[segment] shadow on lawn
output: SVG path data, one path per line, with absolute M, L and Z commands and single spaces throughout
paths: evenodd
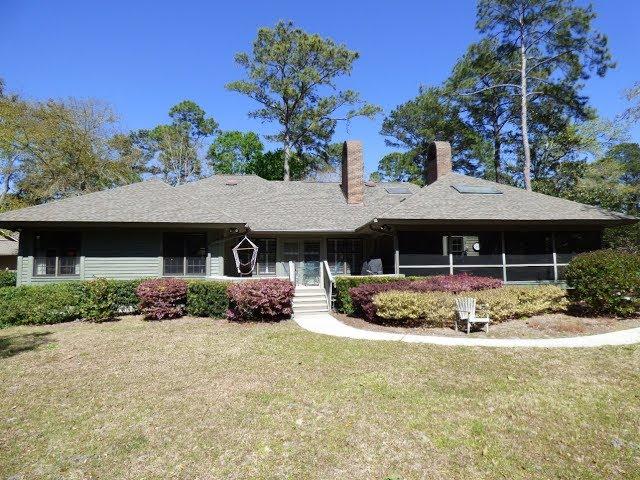
M 0 358 L 7 358 L 18 354 L 24 352 L 37 349 L 43 345 L 52 343 L 51 332 L 38 332 L 32 333 L 18 334 L 0 338 Z

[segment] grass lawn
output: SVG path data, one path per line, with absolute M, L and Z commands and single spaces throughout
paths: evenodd
M 640 478 L 640 346 L 578 350 L 508 350 L 444 347 L 330 338 L 302 331 L 293 322 L 243 325 L 205 319 L 188 319 L 151 323 L 132 317 L 103 325 L 78 323 L 40 327 L 16 327 L 0 330 L 0 478 L 162 478 L 422 479 Z

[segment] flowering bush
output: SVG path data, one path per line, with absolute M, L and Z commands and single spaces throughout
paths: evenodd
M 443 292 L 456 293 L 492 289 L 502 287 L 502 281 L 494 278 L 473 276 L 466 274 L 457 275 L 447 275 L 435 276 L 416 281 L 406 280 L 386 283 L 370 284 L 364 284 L 350 289 L 349 293 L 356 310 L 369 320 L 374 320 L 376 316 L 376 306 L 373 300 L 374 296 L 380 293 L 389 291 L 418 292 Z
M 229 299 L 229 309 L 227 313 L 228 319 L 237 321 L 258 320 L 274 321 L 290 317 L 293 311 L 292 304 L 295 288 L 291 281 L 276 279 L 247 281 L 232 284 L 228 287 L 227 292 Z
M 187 290 L 187 284 L 184 280 L 168 278 L 166 279 L 154 279 L 143 281 L 136 289 L 136 293 L 140 301 L 140 309 L 146 319 L 159 319 L 176 318 L 183 315 L 185 309 Z
M 468 295 L 477 299 L 479 316 L 487 316 L 496 323 L 511 319 L 526 317 L 543 314 L 565 312 L 568 303 L 565 290 L 556 286 L 549 285 L 536 287 L 509 287 L 478 291 Z M 373 302 L 376 307 L 377 317 L 388 323 L 402 323 L 425 324 L 435 326 L 451 326 L 457 314 L 455 302 L 456 295 L 442 291 L 424 292 L 390 291 L 381 293 L 375 296 Z

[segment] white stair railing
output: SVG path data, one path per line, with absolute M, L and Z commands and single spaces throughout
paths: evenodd
M 289 268 L 289 279 L 294 285 L 295 287 L 296 283 L 296 279 L 295 262 L 291 261 L 288 262 Z
M 327 297 L 327 307 L 330 312 L 332 308 L 332 302 L 333 286 L 335 282 L 329 266 L 328 261 L 324 260 L 322 263 L 321 267 L 323 275 L 321 275 L 322 279 L 323 286 Z

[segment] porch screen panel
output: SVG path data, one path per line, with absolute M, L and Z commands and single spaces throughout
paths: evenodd
M 507 264 L 549 264 L 553 263 L 553 242 L 551 232 L 529 231 L 510 232 L 505 232 L 505 240 L 506 260 Z
M 502 265 L 501 240 L 501 236 L 499 232 L 466 232 L 459 234 L 451 234 L 448 242 L 454 265 Z
M 341 239 L 327 239 L 327 259 L 331 270 L 334 275 L 345 274 L 360 274 L 363 262 L 363 245 L 361 239 L 352 239 L 345 238 Z
M 503 272 L 502 267 L 476 267 L 460 266 L 458 267 L 454 266 L 453 273 L 458 274 L 465 273 L 469 275 L 476 276 L 490 277 L 492 278 L 503 279 Z
M 258 239 L 254 241 L 258 247 L 258 255 L 257 259 L 256 270 L 259 275 L 276 275 L 276 238 L 270 238 L 268 239 Z
M 511 267 L 507 266 L 506 274 L 507 276 L 507 281 L 512 282 L 522 281 L 526 282 L 537 281 L 554 281 L 554 271 L 553 266 L 537 266 L 515 267 Z
M 567 263 L 578 254 L 594 250 L 601 248 L 601 232 L 597 231 L 576 231 L 572 232 L 556 232 L 555 238 L 558 263 Z
M 449 258 L 443 246 L 446 239 L 442 233 L 432 232 L 410 231 L 400 231 L 398 235 L 399 260 L 400 266 L 431 265 L 449 265 Z M 425 275 L 431 275 L 433 272 L 425 272 Z
M 442 268 L 414 268 L 400 267 L 399 273 L 409 276 L 427 277 L 437 275 L 449 275 L 450 272 L 448 267 Z

